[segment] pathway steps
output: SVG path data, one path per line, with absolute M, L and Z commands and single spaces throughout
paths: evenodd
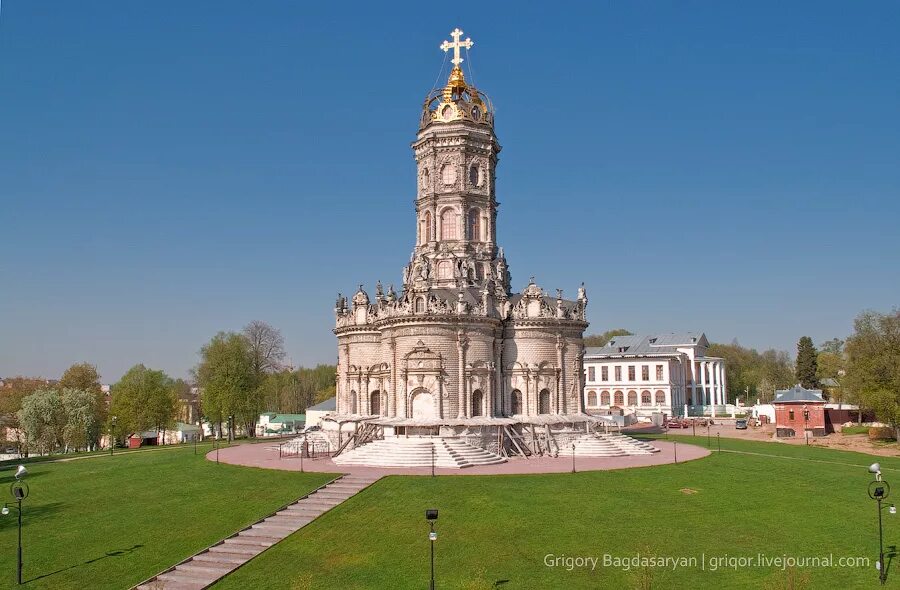
M 133 590 L 203 590 L 264 551 L 378 480 L 381 475 L 344 475 L 273 514 L 189 558 L 173 567 L 134 587 Z

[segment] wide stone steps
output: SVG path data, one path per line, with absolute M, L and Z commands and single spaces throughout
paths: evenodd
M 342 477 L 211 547 L 193 556 L 184 562 L 136 587 L 137 590 L 203 590 L 268 548 L 311 522 L 317 517 L 375 482 L 379 477 L 371 477 L 347 475 Z
M 345 465 L 359 465 L 385 467 L 430 467 L 433 463 L 436 467 L 457 469 L 477 465 L 487 465 L 505 462 L 504 458 L 458 439 L 434 437 L 413 438 L 391 437 L 385 439 L 373 441 L 347 451 L 333 459 L 336 464 Z
M 634 455 L 648 455 L 659 451 L 659 449 L 650 444 L 625 435 L 617 434 L 587 434 L 576 438 L 574 442 L 574 456 L 595 457 L 616 457 Z M 572 444 L 562 446 L 559 451 L 559 456 L 573 456 Z

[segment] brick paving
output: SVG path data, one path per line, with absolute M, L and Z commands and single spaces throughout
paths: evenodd
M 511 457 L 506 463 L 468 467 L 463 469 L 435 468 L 436 475 L 453 475 L 458 476 L 477 475 L 547 473 L 559 473 L 570 472 L 572 468 L 572 457 L 559 457 L 540 456 L 531 458 Z M 231 464 L 264 468 L 297 471 L 302 470 L 300 457 L 279 458 L 278 450 L 267 444 L 243 444 L 220 450 L 219 461 Z M 642 467 L 672 463 L 675 459 L 675 447 L 671 441 L 655 440 L 651 443 L 661 450 L 658 454 L 617 457 L 576 457 L 575 464 L 577 471 L 591 471 Z M 305 459 L 301 462 L 304 471 L 340 473 L 372 477 L 390 475 L 430 475 L 431 468 L 401 468 L 337 465 L 329 458 Z M 687 444 L 678 444 L 677 449 L 678 463 L 708 456 L 711 452 L 703 447 Z

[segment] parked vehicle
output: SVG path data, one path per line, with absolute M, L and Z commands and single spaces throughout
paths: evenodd
M 747 429 L 748 427 L 748 421 L 745 419 L 737 419 L 735 422 L 735 428 L 738 429 Z
M 682 423 L 678 420 L 669 420 L 666 425 L 668 429 L 678 429 L 682 428 Z

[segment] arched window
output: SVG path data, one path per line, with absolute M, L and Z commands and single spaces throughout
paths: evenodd
M 606 406 L 610 405 L 610 395 L 608 391 L 603 391 L 600 396 L 601 404 L 602 406 Z
M 481 213 L 479 209 L 475 208 L 469 210 L 468 215 L 467 231 L 469 240 L 476 241 L 482 241 L 480 225 L 480 219 Z
M 438 263 L 437 268 L 437 279 L 449 279 L 453 278 L 452 263 L 448 260 L 443 260 Z
M 370 393 L 370 415 L 381 415 L 381 399 L 380 392 L 377 390 Z
M 538 414 L 551 414 L 550 405 L 550 392 L 548 389 L 544 389 L 539 392 L 538 409 Z
M 614 402 L 616 406 L 623 406 L 624 404 L 624 399 L 623 392 L 619 390 L 620 391 L 615 391 L 614 396 Z
M 588 394 L 587 405 L 590 407 L 596 407 L 597 405 L 597 392 L 595 391 L 589 391 Z
M 451 208 L 447 208 L 442 212 L 440 217 L 441 231 L 440 240 L 452 240 L 457 239 L 457 213 Z
M 660 390 L 658 390 L 655 394 L 656 404 L 659 405 L 665 405 L 665 395 L 664 391 Z
M 628 406 L 636 406 L 637 404 L 637 392 L 633 390 L 628 392 Z
M 441 169 L 441 180 L 444 185 L 451 185 L 455 184 L 456 180 L 456 170 L 455 166 L 451 163 L 445 163 Z
M 483 415 L 483 394 L 480 389 L 473 391 L 471 399 L 472 408 L 471 415 L 474 417 Z
M 423 243 L 427 243 L 433 241 L 432 230 L 432 215 L 430 211 L 426 211 L 423 217 L 422 226 L 420 233 Z
M 652 403 L 651 392 L 646 390 L 641 392 L 641 405 L 649 406 Z
M 350 394 L 350 414 L 357 414 L 357 392 L 353 389 Z
M 481 173 L 480 168 L 474 164 L 469 167 L 469 184 L 476 187 L 481 185 Z
M 425 301 L 423 297 L 420 297 L 416 299 L 415 306 L 415 312 L 418 313 L 424 313 L 425 311 Z
M 510 414 L 515 415 L 522 414 L 522 394 L 520 390 L 516 389 L 511 392 L 511 403 Z

